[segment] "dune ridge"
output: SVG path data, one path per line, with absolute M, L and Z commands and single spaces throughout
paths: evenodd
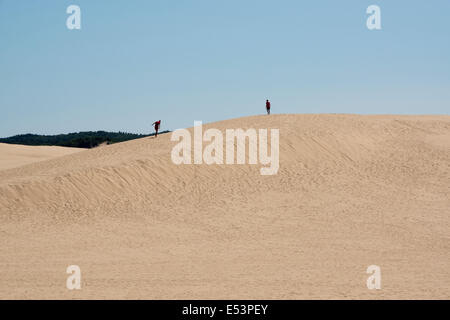
M 0 170 L 4 170 L 18 167 L 40 161 L 48 160 L 53 158 L 71 154 L 83 150 L 79 148 L 59 147 L 53 146 L 35 146 L 15 145 L 0 143 Z
M 80 152 L 0 172 L 0 236 L 2 240 L 0 269 L 3 274 L 0 281 L 0 298 L 101 298 L 206 299 L 241 298 L 254 299 L 293 298 L 450 298 L 450 116 L 344 115 L 343 114 L 254 116 L 206 124 L 203 129 L 252 128 L 278 128 L 280 132 L 280 169 L 276 176 L 260 176 L 259 165 L 174 165 L 170 159 L 171 147 L 170 134 L 135 140 Z M 70 292 L 64 288 L 65 266 L 79 263 L 88 282 L 80 292 Z M 383 274 L 383 290 L 375 292 L 367 290 L 365 269 L 373 263 L 381 266 Z

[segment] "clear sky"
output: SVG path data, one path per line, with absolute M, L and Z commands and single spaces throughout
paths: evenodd
M 0 137 L 24 133 L 54 134 L 86 130 L 106 130 L 145 133 L 150 131 L 152 121 L 162 119 L 162 130 L 193 126 L 193 120 L 212 121 L 264 113 L 265 98 L 272 100 L 272 113 L 450 114 L 450 0 L 394 0 L 293 1 L 279 0 L 72 0 L 0 0 Z M 380 5 L 382 30 L 369 31 L 366 26 L 366 8 L 373 4 Z M 66 9 L 71 3 L 81 7 L 81 30 L 69 30 L 66 26 Z

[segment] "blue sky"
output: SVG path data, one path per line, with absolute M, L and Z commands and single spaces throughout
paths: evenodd
M 159 0 L 143 1 L 107 0 L 50 1 L 0 0 L 0 137 L 28 133 L 51 134 L 88 130 L 108 130 L 147 133 L 153 120 L 162 119 L 162 130 L 193 126 L 194 119 L 206 122 L 264 113 L 265 98 L 272 100 L 272 113 L 444 114 L 450 113 L 450 0 L 423 1 L 411 0 L 382 1 L 376 0 L 313 1 L 285 0 Z M 373 3 L 381 7 L 382 30 L 369 31 L 366 26 L 366 8 Z M 68 30 L 66 26 L 66 9 L 71 3 L 81 7 L 81 30 Z

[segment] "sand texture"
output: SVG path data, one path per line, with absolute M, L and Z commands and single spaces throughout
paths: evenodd
M 53 146 L 34 146 L 16 145 L 0 143 L 0 170 L 2 170 L 14 168 L 40 161 L 48 160 L 53 158 L 71 154 L 77 152 L 81 151 L 84 149 Z
M 262 165 L 174 165 L 169 154 L 176 143 L 170 141 L 171 134 L 145 138 L 88 150 L 28 164 L 27 157 L 43 159 L 56 155 L 52 148 L 31 149 L 31 156 L 20 148 L 15 161 L 3 159 L 11 146 L 1 145 L 0 198 L 0 299 L 67 299 L 107 298 L 144 299 L 412 299 L 450 299 L 450 116 L 394 116 L 324 115 L 279 115 L 247 117 L 208 124 L 202 129 L 255 128 L 278 128 L 280 133 L 280 168 L 277 175 L 263 176 L 258 172 Z M 79 265 L 82 273 L 82 289 L 70 291 L 66 287 L 66 268 L 70 265 Z M 380 266 L 382 275 L 382 290 L 368 290 L 366 268 L 372 264 Z

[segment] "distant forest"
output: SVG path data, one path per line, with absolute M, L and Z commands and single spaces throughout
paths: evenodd
M 83 132 L 54 135 L 46 135 L 26 134 L 18 135 L 6 138 L 0 138 L 0 143 L 17 144 L 35 146 L 58 146 L 82 148 L 92 148 L 104 143 L 111 144 L 155 135 L 153 134 L 147 135 L 127 133 L 125 132 L 87 131 L 89 132 Z M 158 134 L 166 133 L 170 131 L 163 131 Z

